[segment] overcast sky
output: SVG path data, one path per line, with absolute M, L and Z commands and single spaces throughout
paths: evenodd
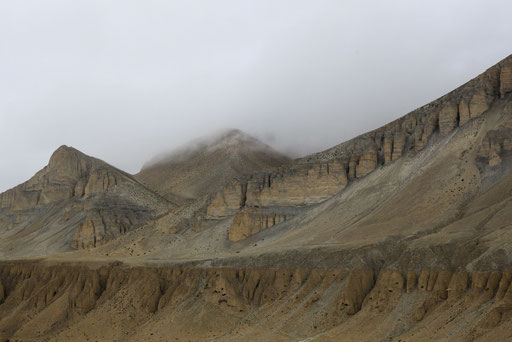
M 25 181 L 46 164 L 52 152 L 62 144 L 70 145 L 129 172 L 136 173 L 144 163 L 155 155 L 224 128 L 238 128 L 260 138 L 276 148 L 296 156 L 325 149 L 366 131 L 376 128 L 452 90 L 512 53 L 512 2 L 508 0 L 353 1 L 333 0 L 222 0 L 210 1 L 46 0 L 0 1 L 0 192 Z

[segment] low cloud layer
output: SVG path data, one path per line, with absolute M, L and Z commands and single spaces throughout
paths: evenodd
M 388 122 L 442 95 L 472 78 L 511 53 L 512 29 L 512 3 L 507 0 L 473 1 L 469 0 L 414 2 L 404 0 L 380 1 L 296 0 L 270 1 L 179 1 L 28 0 L 0 2 L 0 152 L 0 192 L 21 183 L 46 164 L 53 150 L 64 143 L 133 173 L 154 156 L 193 139 L 229 127 L 235 127 L 258 137 L 275 148 L 296 156 L 324 149 Z

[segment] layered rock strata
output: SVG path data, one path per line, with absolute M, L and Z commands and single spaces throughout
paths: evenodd
M 503 156 L 508 152 L 512 151 L 512 121 L 508 121 L 500 125 L 497 129 L 488 131 L 484 138 L 477 155 L 480 158 L 485 159 L 489 166 L 493 167 L 501 164 Z
M 70 199 L 74 197 L 90 196 L 94 194 L 111 190 L 119 183 L 132 181 L 129 176 L 120 171 L 105 167 L 104 163 L 96 159 L 88 157 L 75 149 L 66 146 L 62 146 L 53 153 L 50 159 L 49 164 L 28 181 L 12 189 L 0 194 L 0 208 L 14 211 L 33 208 L 39 205 L 49 204 Z
M 63 229 L 72 231 L 69 247 L 78 249 L 95 247 L 151 220 L 159 213 L 173 206 L 159 196 L 146 189 L 129 175 L 97 159 L 88 156 L 71 147 L 62 146 L 53 153 L 48 164 L 27 182 L 0 194 L 0 224 L 7 229 L 24 230 L 36 236 L 38 231 L 44 234 L 45 229 L 55 230 L 56 233 Z M 56 241 L 57 245 L 62 241 Z
M 291 218 L 291 215 L 261 212 L 254 209 L 247 208 L 234 215 L 233 221 L 229 229 L 228 239 L 235 242 L 242 240 L 261 231 L 281 223 Z
M 243 208 L 265 208 L 309 205 L 326 200 L 344 189 L 350 181 L 364 177 L 380 166 L 397 160 L 406 152 L 416 153 L 425 148 L 432 136 L 437 135 L 441 138 L 450 134 L 458 127 L 480 116 L 487 111 L 494 102 L 512 91 L 511 71 L 512 65 L 512 56 L 503 61 L 464 85 L 435 101 L 412 112 L 378 129 L 362 135 L 325 151 L 302 158 L 273 172 L 263 174 L 259 173 L 245 176 L 234 180 L 216 195 L 208 207 L 207 214 L 210 218 L 222 217 L 233 215 Z M 480 153 L 481 157 L 487 154 L 491 164 L 499 162 L 499 151 L 508 149 L 509 141 L 505 140 L 498 144 L 488 139 Z M 236 230 L 240 230 L 239 218 L 247 216 L 242 214 L 236 221 Z M 254 231 L 248 225 L 245 231 Z
M 257 173 L 244 178 L 234 180 L 214 197 L 207 209 L 207 214 L 211 217 L 220 217 L 234 214 L 244 207 L 297 206 L 320 202 L 330 197 L 345 187 L 347 183 L 346 171 L 341 161 L 334 160 L 327 163 L 311 164 L 298 164 L 291 167 L 279 168 L 270 173 Z

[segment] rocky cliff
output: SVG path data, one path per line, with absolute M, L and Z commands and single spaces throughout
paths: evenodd
M 252 207 L 297 206 L 320 202 L 328 198 L 338 192 L 346 186 L 347 182 L 346 172 L 341 162 L 337 160 L 324 163 L 312 164 L 300 164 L 281 167 L 272 172 L 251 174 L 234 180 L 215 196 L 207 211 L 211 217 L 216 217 L 232 215 L 245 206 Z
M 495 129 L 488 131 L 478 152 L 478 157 L 482 158 L 492 167 L 496 166 L 502 163 L 502 159 L 509 155 L 512 150 L 512 121 L 505 122 Z
M 479 117 L 486 112 L 495 101 L 506 97 L 511 91 L 512 58 L 508 57 L 479 76 L 446 95 L 380 128 L 324 151 L 301 158 L 272 172 L 264 174 L 258 173 L 243 176 L 233 181 L 218 193 L 209 206 L 207 212 L 211 218 L 233 215 L 243 207 L 258 208 L 271 208 L 291 206 L 302 206 L 321 202 L 341 191 L 352 181 L 366 176 L 381 166 L 394 162 L 407 153 L 415 154 L 424 149 L 432 138 L 440 139 L 450 134 L 456 129 Z M 479 155 L 487 157 L 491 164 L 499 162 L 498 154 L 510 148 L 509 133 L 506 124 L 503 128 L 490 133 Z M 246 231 L 255 231 L 247 227 Z
M 159 212 L 167 210 L 172 206 L 165 200 L 145 188 L 129 175 L 97 159 L 88 156 L 71 147 L 61 146 L 52 155 L 48 164 L 27 182 L 0 194 L 0 222 L 6 241 L 10 235 L 23 234 L 31 235 L 34 240 L 49 238 L 43 236 L 50 233 L 66 235 L 66 241 L 56 241 L 56 250 L 62 249 L 62 245 L 75 248 L 84 248 L 95 247 L 151 220 Z
M 270 228 L 291 218 L 291 214 L 276 214 L 272 212 L 266 213 L 252 209 L 246 208 L 239 212 L 234 216 L 233 221 L 230 227 L 228 235 L 229 240 L 237 242 L 244 239 L 265 229 Z
M 129 341 L 164 340 L 171 336 L 179 340 L 203 340 L 207 339 L 234 340 L 242 338 L 257 341 L 273 340 L 290 341 L 309 339 L 317 341 L 394 340 L 438 339 L 451 333 L 476 340 L 503 339 L 511 327 L 512 301 L 511 271 L 456 271 L 437 269 L 406 270 L 392 269 L 371 270 L 317 269 L 299 268 L 283 269 L 168 267 L 130 267 L 119 264 L 89 265 L 18 263 L 0 264 L 0 279 L 2 291 L 0 299 L 0 339 L 5 340 L 37 340 L 41 338 L 56 340 L 125 340 Z M 202 325 L 198 326 L 191 317 L 201 318 Z M 363 324 L 374 329 L 352 329 Z M 170 319 L 174 324 L 165 324 Z

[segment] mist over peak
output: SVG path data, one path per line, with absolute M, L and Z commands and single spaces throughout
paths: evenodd
M 226 157 L 230 156 L 235 157 L 240 154 L 252 152 L 260 152 L 274 154 L 280 153 L 268 145 L 253 136 L 238 129 L 229 128 L 231 129 L 223 129 L 206 136 L 196 138 L 185 144 L 157 155 L 144 164 L 141 171 L 158 164 L 164 164 L 168 163 L 175 164 L 181 163 L 194 156 L 211 154 L 218 151 L 222 151 Z

